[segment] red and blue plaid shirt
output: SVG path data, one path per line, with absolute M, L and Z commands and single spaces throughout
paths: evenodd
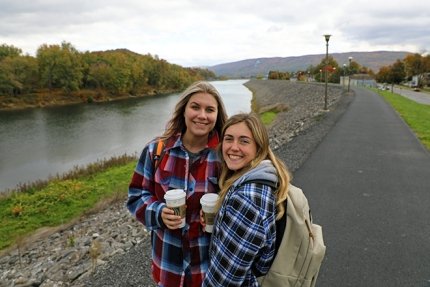
M 219 141 L 218 135 L 215 133 L 209 137 L 207 148 L 203 150 L 194 162 L 190 163 L 190 158 L 182 143 L 180 133 L 165 142 L 165 154 L 161 160 L 158 169 L 154 171 L 153 155 L 157 140 L 150 142 L 143 150 L 129 186 L 127 207 L 132 214 L 151 231 L 152 245 L 152 273 L 154 281 L 160 286 L 167 287 L 188 286 L 186 287 L 200 286 L 208 266 L 208 250 L 211 236 L 203 231 L 200 222 L 200 198 L 206 193 L 218 192 L 218 186 L 217 181 L 220 169 L 220 162 L 216 152 L 216 147 Z M 182 189 L 187 193 L 186 202 L 186 225 L 183 229 L 170 230 L 165 226 L 161 218 L 161 210 L 165 205 L 164 194 L 171 189 Z

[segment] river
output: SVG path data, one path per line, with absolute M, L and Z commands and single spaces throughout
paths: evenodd
M 126 154 L 138 154 L 146 143 L 157 135 L 161 134 L 167 121 L 172 113 L 175 105 L 180 94 L 171 94 L 164 96 L 138 98 L 104 103 L 82 104 L 61 107 L 39 108 L 16 111 L 8 111 L 0 112 L 0 192 L 16 187 L 18 184 L 47 179 L 51 176 L 64 173 L 76 166 L 84 166 L 92 162 Z M 247 80 L 212 81 L 222 96 L 229 116 L 238 112 L 250 112 L 252 93 L 243 85 Z

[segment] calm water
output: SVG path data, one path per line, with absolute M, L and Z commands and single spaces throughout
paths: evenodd
M 61 174 L 76 166 L 82 166 L 100 159 L 106 159 L 116 155 L 139 153 L 145 144 L 154 137 L 162 133 L 165 125 L 170 116 L 180 94 L 172 94 L 165 96 L 135 99 L 99 104 L 86 104 L 63 107 L 48 108 L 9 112 L 0 112 L 0 191 L 14 187 L 18 184 L 47 178 L 51 175 Z M 250 111 L 252 93 L 243 84 L 247 80 L 213 81 L 212 82 L 221 93 L 229 116 L 238 112 L 246 112 Z

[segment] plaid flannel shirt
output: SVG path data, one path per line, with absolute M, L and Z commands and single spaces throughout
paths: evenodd
M 210 259 L 209 268 L 202 286 L 258 286 L 255 274 L 267 274 L 274 256 L 276 235 L 275 221 L 276 217 L 276 204 L 272 189 L 266 185 L 254 183 L 245 183 L 237 188 L 233 187 L 227 194 L 217 216 L 212 237 L 212 241 L 209 253 Z
M 215 149 L 219 141 L 218 134 L 214 133 L 209 138 L 207 148 L 200 153 L 200 157 L 192 163 L 189 162 L 189 156 L 182 143 L 180 134 L 167 140 L 165 144 L 165 153 L 158 168 L 154 173 L 153 153 L 157 140 L 152 141 L 144 148 L 136 167 L 129 187 L 127 207 L 132 214 L 151 231 L 152 245 L 152 273 L 154 281 L 161 286 L 167 287 L 188 286 L 186 287 L 200 286 L 208 266 L 208 251 L 210 240 L 210 235 L 204 232 L 201 227 L 199 213 L 201 208 L 200 199 L 205 193 L 218 192 L 218 186 L 217 181 L 219 173 L 220 163 Z M 181 188 L 187 193 L 186 202 L 186 225 L 183 229 L 171 230 L 167 229 L 161 218 L 161 211 L 165 204 L 164 195 L 167 190 Z

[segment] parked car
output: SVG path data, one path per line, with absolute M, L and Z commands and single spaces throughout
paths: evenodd
M 381 90 L 390 90 L 389 86 L 386 84 L 381 84 L 383 85 L 380 85 L 377 87 Z

